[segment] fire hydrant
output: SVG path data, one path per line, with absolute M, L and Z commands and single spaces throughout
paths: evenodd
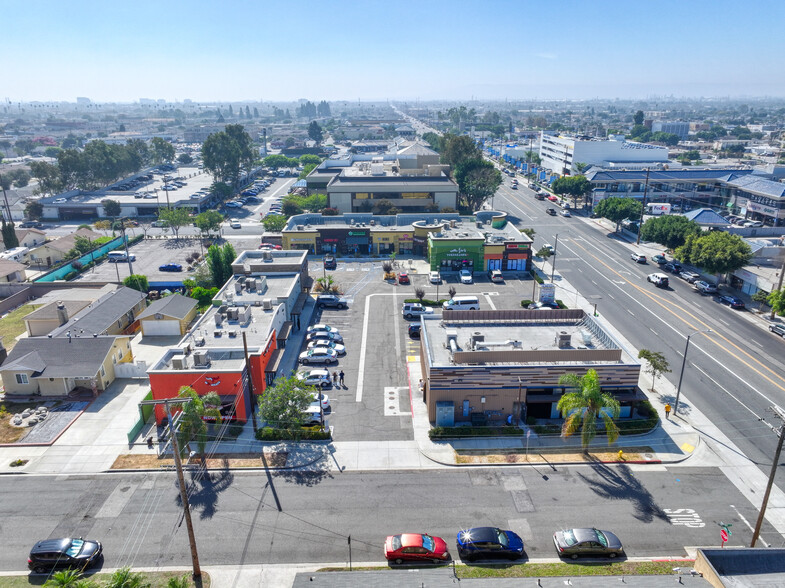
M 618 453 L 618 457 L 619 461 L 624 461 L 624 457 L 623 450 L 619 450 Z

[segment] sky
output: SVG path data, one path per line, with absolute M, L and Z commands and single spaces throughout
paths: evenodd
M 0 99 L 12 101 L 71 101 L 81 95 L 97 102 L 132 102 L 147 98 L 194 102 L 322 100 L 496 100 L 676 97 L 784 97 L 785 89 L 781 30 L 785 20 L 785 3 L 777 0 L 582 0 L 474 0 L 361 0 L 267 0 L 173 1 L 0 0 L 3 52 Z

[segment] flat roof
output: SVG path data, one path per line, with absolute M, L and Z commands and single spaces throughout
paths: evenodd
M 201 348 L 195 347 L 186 355 L 182 348 L 170 348 L 148 372 L 191 371 L 224 371 L 237 372 L 244 368 L 245 362 L 244 349 L 240 347 L 225 347 Z M 193 353 L 202 350 L 206 351 L 209 361 L 209 365 L 197 365 Z M 249 346 L 249 354 L 259 353 L 260 347 Z M 181 367 L 175 366 L 175 359 L 180 360 Z
M 568 311 L 550 310 L 516 311 L 452 311 L 449 317 L 440 316 L 422 317 L 422 328 L 427 341 L 426 350 L 430 365 L 446 367 L 460 365 L 448 343 L 448 336 L 456 339 L 457 351 L 482 352 L 517 351 L 605 350 L 621 351 L 621 363 L 635 364 L 639 363 L 594 319 L 582 311 L 573 309 Z M 522 361 L 481 361 L 486 365 L 521 365 L 530 363 Z M 537 361 L 533 363 L 557 365 L 576 362 L 569 359 Z M 595 361 L 582 359 L 581 364 L 610 363 L 606 358 Z M 561 348 L 558 343 L 561 338 L 568 342 Z M 482 341 L 472 342 L 479 335 Z
M 262 306 L 265 299 L 270 299 L 273 304 L 283 303 L 291 295 L 292 289 L 297 287 L 300 275 L 296 273 L 274 273 L 251 277 L 247 277 L 243 275 L 233 275 L 224 285 L 215 296 L 213 300 L 220 300 L 224 303 L 229 303 L 241 306 Z

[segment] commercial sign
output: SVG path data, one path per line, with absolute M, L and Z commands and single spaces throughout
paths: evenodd
M 772 216 L 777 216 L 777 212 L 774 208 L 748 201 L 747 205 L 747 209 L 754 212 L 758 212 L 766 214 Z
M 515 250 L 520 249 L 527 249 L 528 245 L 526 244 L 514 243 L 507 243 L 506 245 L 506 249 L 510 250 L 511 249 Z
M 313 242 L 313 238 L 300 238 L 290 237 L 290 242 L 296 242 L 303 243 L 301 242 L 311 243 Z
M 350 236 L 366 236 L 368 232 L 364 231 L 349 231 L 348 234 Z

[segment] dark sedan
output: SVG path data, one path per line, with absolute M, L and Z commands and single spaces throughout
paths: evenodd
M 681 264 L 675 261 L 671 261 L 663 265 L 663 269 L 666 271 L 677 274 L 681 272 L 682 268 Z
M 521 558 L 524 553 L 524 547 L 523 540 L 514 532 L 493 527 L 477 527 L 457 533 L 457 549 L 461 558 L 470 561 L 480 558 L 497 557 L 503 557 L 513 560 Z
M 719 300 L 721 303 L 729 305 L 732 309 L 744 309 L 745 305 L 743 301 L 735 296 L 729 295 L 724 295 L 719 298 Z
M 159 266 L 159 271 L 166 272 L 181 272 L 183 268 L 181 264 L 173 263 L 167 263 Z
M 613 533 L 593 528 L 577 528 L 555 532 L 553 538 L 554 544 L 560 557 L 568 557 L 575 559 L 581 556 L 606 556 L 610 558 L 614 558 L 624 554 L 623 547 L 619 538 Z

